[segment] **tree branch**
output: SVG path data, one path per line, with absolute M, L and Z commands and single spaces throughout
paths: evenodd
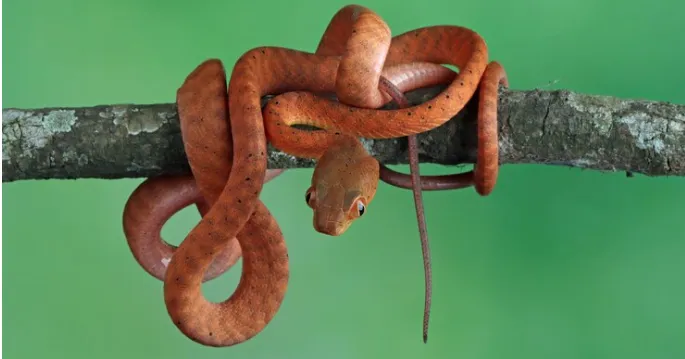
M 685 105 L 587 95 L 564 91 L 523 91 L 501 90 L 499 104 L 499 132 L 500 160 L 502 164 L 531 163 L 561 165 L 607 171 L 629 171 L 653 176 L 666 175 L 685 176 Z M 110 179 L 144 177 L 174 173 L 188 173 L 189 169 L 182 143 L 175 103 L 146 105 L 109 105 L 79 108 L 3 109 L 3 157 L 2 162 L 3 182 L 22 180 L 90 178 Z M 473 97 L 465 109 L 443 126 L 418 136 L 424 162 L 452 165 L 474 162 L 476 151 L 475 121 L 477 96 Z M 385 164 L 407 164 L 406 138 L 387 140 L 364 140 L 369 152 Z M 268 168 L 296 168 L 313 167 L 315 161 L 289 156 L 270 147 Z M 422 103 L 439 93 L 442 86 L 413 91 L 407 95 L 412 104 Z

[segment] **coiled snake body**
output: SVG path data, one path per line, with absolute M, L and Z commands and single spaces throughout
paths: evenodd
M 187 337 L 208 346 L 230 346 L 252 338 L 270 322 L 283 301 L 289 277 L 287 249 L 279 225 L 259 198 L 263 184 L 283 171 L 267 171 L 266 141 L 292 155 L 317 159 L 311 185 L 305 193 L 306 202 L 313 210 L 313 225 L 318 232 L 340 236 L 354 220 L 362 216 L 373 199 L 381 173 L 387 183 L 406 188 L 441 189 L 474 186 L 481 195 L 489 194 L 495 184 L 498 162 L 496 107 L 498 83 L 506 85 L 504 70 L 496 63 L 488 64 L 487 45 L 477 33 L 459 26 L 434 26 L 416 29 L 392 38 L 387 24 L 371 10 L 352 4 L 335 13 L 314 54 L 278 47 L 258 47 L 247 52 L 236 61 L 227 87 L 223 65 L 217 60 L 206 60 L 191 73 L 176 94 L 183 142 L 193 176 L 150 178 L 133 192 L 124 210 L 124 230 L 133 255 L 144 269 L 164 282 L 164 298 L 170 318 Z M 415 135 L 439 127 L 459 112 L 479 88 L 478 158 L 474 171 L 457 175 L 419 178 L 397 173 L 381 165 L 366 152 L 358 138 L 389 138 L 409 136 L 415 153 Z M 194 202 L 203 216 L 177 249 L 160 240 L 159 230 L 173 213 Z M 225 302 L 211 303 L 201 293 L 201 282 L 214 278 L 233 265 L 242 253 L 244 263 L 237 290 Z M 417 106 L 400 105 L 396 110 L 377 110 L 392 100 L 400 103 L 404 91 L 445 83 L 449 84 L 437 97 Z M 292 125 L 317 126 L 321 131 L 299 130 Z M 335 93 L 338 101 L 329 100 L 314 93 Z M 264 95 L 275 95 L 262 110 L 260 102 Z M 439 64 L 455 65 L 459 70 L 458 74 Z M 424 318 L 424 341 L 427 322 Z

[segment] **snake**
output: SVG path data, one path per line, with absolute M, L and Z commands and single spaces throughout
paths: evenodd
M 449 25 L 423 27 L 392 37 L 388 25 L 374 11 L 360 5 L 347 5 L 334 14 L 314 53 L 273 46 L 258 47 L 245 52 L 235 63 L 228 83 L 223 65 L 219 59 L 207 59 L 189 74 L 176 94 L 183 144 L 192 174 L 181 176 L 161 176 L 148 179 L 135 189 L 124 208 L 124 233 L 136 261 L 150 274 L 164 282 L 164 302 L 172 322 L 187 337 L 206 346 L 229 346 L 244 342 L 261 332 L 275 316 L 285 297 L 289 275 L 288 252 L 278 223 L 259 197 L 264 184 L 281 174 L 284 170 L 267 170 L 267 140 L 277 149 L 295 156 L 317 160 L 310 185 L 305 193 L 305 201 L 313 210 L 313 229 L 327 235 L 340 236 L 365 213 L 374 196 L 380 179 L 401 188 L 413 188 L 415 193 L 420 189 L 434 190 L 472 186 L 483 196 L 491 191 L 497 176 L 497 89 L 507 81 L 502 66 L 495 62 L 489 63 L 485 39 L 469 28 Z M 440 126 L 456 115 L 479 89 L 478 156 L 472 172 L 449 176 L 418 176 L 416 135 Z M 407 136 L 410 142 L 411 175 L 391 171 L 371 156 L 358 138 L 385 139 Z M 160 238 L 161 225 L 179 210 L 194 203 L 202 217 L 177 248 Z M 244 260 L 239 284 L 229 298 L 221 302 L 209 302 L 203 295 L 200 286 L 233 266 L 241 255 Z M 448 83 L 441 93 L 422 104 L 410 106 L 397 95 L 417 88 Z M 379 110 L 394 99 L 399 108 Z M 263 108 L 260 103 L 263 96 L 273 96 Z M 298 129 L 295 125 L 310 125 L 319 130 Z M 460 70 L 456 73 L 441 64 L 453 65 Z M 322 93 L 335 93 L 336 99 L 325 98 Z M 424 342 L 428 323 L 424 317 Z

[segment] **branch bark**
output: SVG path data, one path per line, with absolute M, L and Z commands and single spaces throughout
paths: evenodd
M 685 176 L 685 105 L 580 94 L 563 90 L 553 91 L 519 91 L 502 89 L 498 107 L 500 160 L 502 164 L 530 163 L 560 165 L 606 171 L 626 171 L 654 176 L 669 175 Z M 109 179 L 144 177 L 166 174 L 188 173 L 189 169 L 181 140 L 176 103 L 145 105 L 125 104 L 77 108 L 3 109 L 2 182 L 23 180 L 92 178 Z M 475 121 L 477 96 L 473 97 L 465 109 L 443 126 L 418 136 L 424 162 L 452 165 L 474 162 L 476 153 L 476 126 Z M 384 164 L 407 164 L 406 138 L 386 140 L 363 140 L 368 150 Z M 268 168 L 305 168 L 314 166 L 314 161 L 294 157 L 269 147 Z M 412 104 L 422 103 L 439 93 L 442 86 L 413 91 L 407 94 Z

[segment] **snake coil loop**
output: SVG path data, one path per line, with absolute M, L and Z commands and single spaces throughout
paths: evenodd
M 391 37 L 389 26 L 374 12 L 362 6 L 348 5 L 334 14 L 314 54 L 280 47 L 259 47 L 246 52 L 236 61 L 229 83 L 220 60 L 207 60 L 190 73 L 177 93 L 181 132 L 192 175 L 149 178 L 132 193 L 124 209 L 123 222 L 125 236 L 135 259 L 149 273 L 164 282 L 164 298 L 169 316 L 182 333 L 194 341 L 209 346 L 231 346 L 250 339 L 264 329 L 278 311 L 285 295 L 289 274 L 288 255 L 283 235 L 275 219 L 259 198 L 263 184 L 284 171 L 266 169 L 267 140 L 284 153 L 318 160 L 310 186 L 305 193 L 306 203 L 312 208 L 314 229 L 327 235 L 339 235 L 368 210 L 380 179 L 398 187 L 413 188 L 421 224 L 420 189 L 434 190 L 473 187 L 483 196 L 492 192 L 498 172 L 497 89 L 499 84 L 508 85 L 502 66 L 495 62 L 488 63 L 487 45 L 476 32 L 460 26 L 429 26 Z M 473 171 L 451 176 L 419 176 L 415 135 L 442 125 L 458 113 L 478 90 L 479 94 L 478 133 L 478 157 Z M 363 147 L 358 137 L 379 139 L 409 136 L 412 175 L 397 173 L 378 163 Z M 161 226 L 175 213 L 194 202 L 203 217 L 176 249 L 160 238 Z M 221 303 L 211 303 L 201 293 L 201 284 L 229 269 L 243 255 L 243 270 L 237 290 Z M 446 83 L 443 93 L 415 107 L 402 102 L 404 91 Z M 426 337 L 430 299 L 430 270 L 425 223 L 421 235 L 427 272 L 426 310 L 424 314 L 424 342 Z M 334 92 L 340 102 L 317 97 L 314 92 Z M 312 125 L 324 131 L 304 131 L 292 125 Z M 400 109 L 377 110 L 394 99 Z M 261 97 L 275 95 L 262 110 Z M 450 64 L 460 69 L 458 73 L 438 64 Z

